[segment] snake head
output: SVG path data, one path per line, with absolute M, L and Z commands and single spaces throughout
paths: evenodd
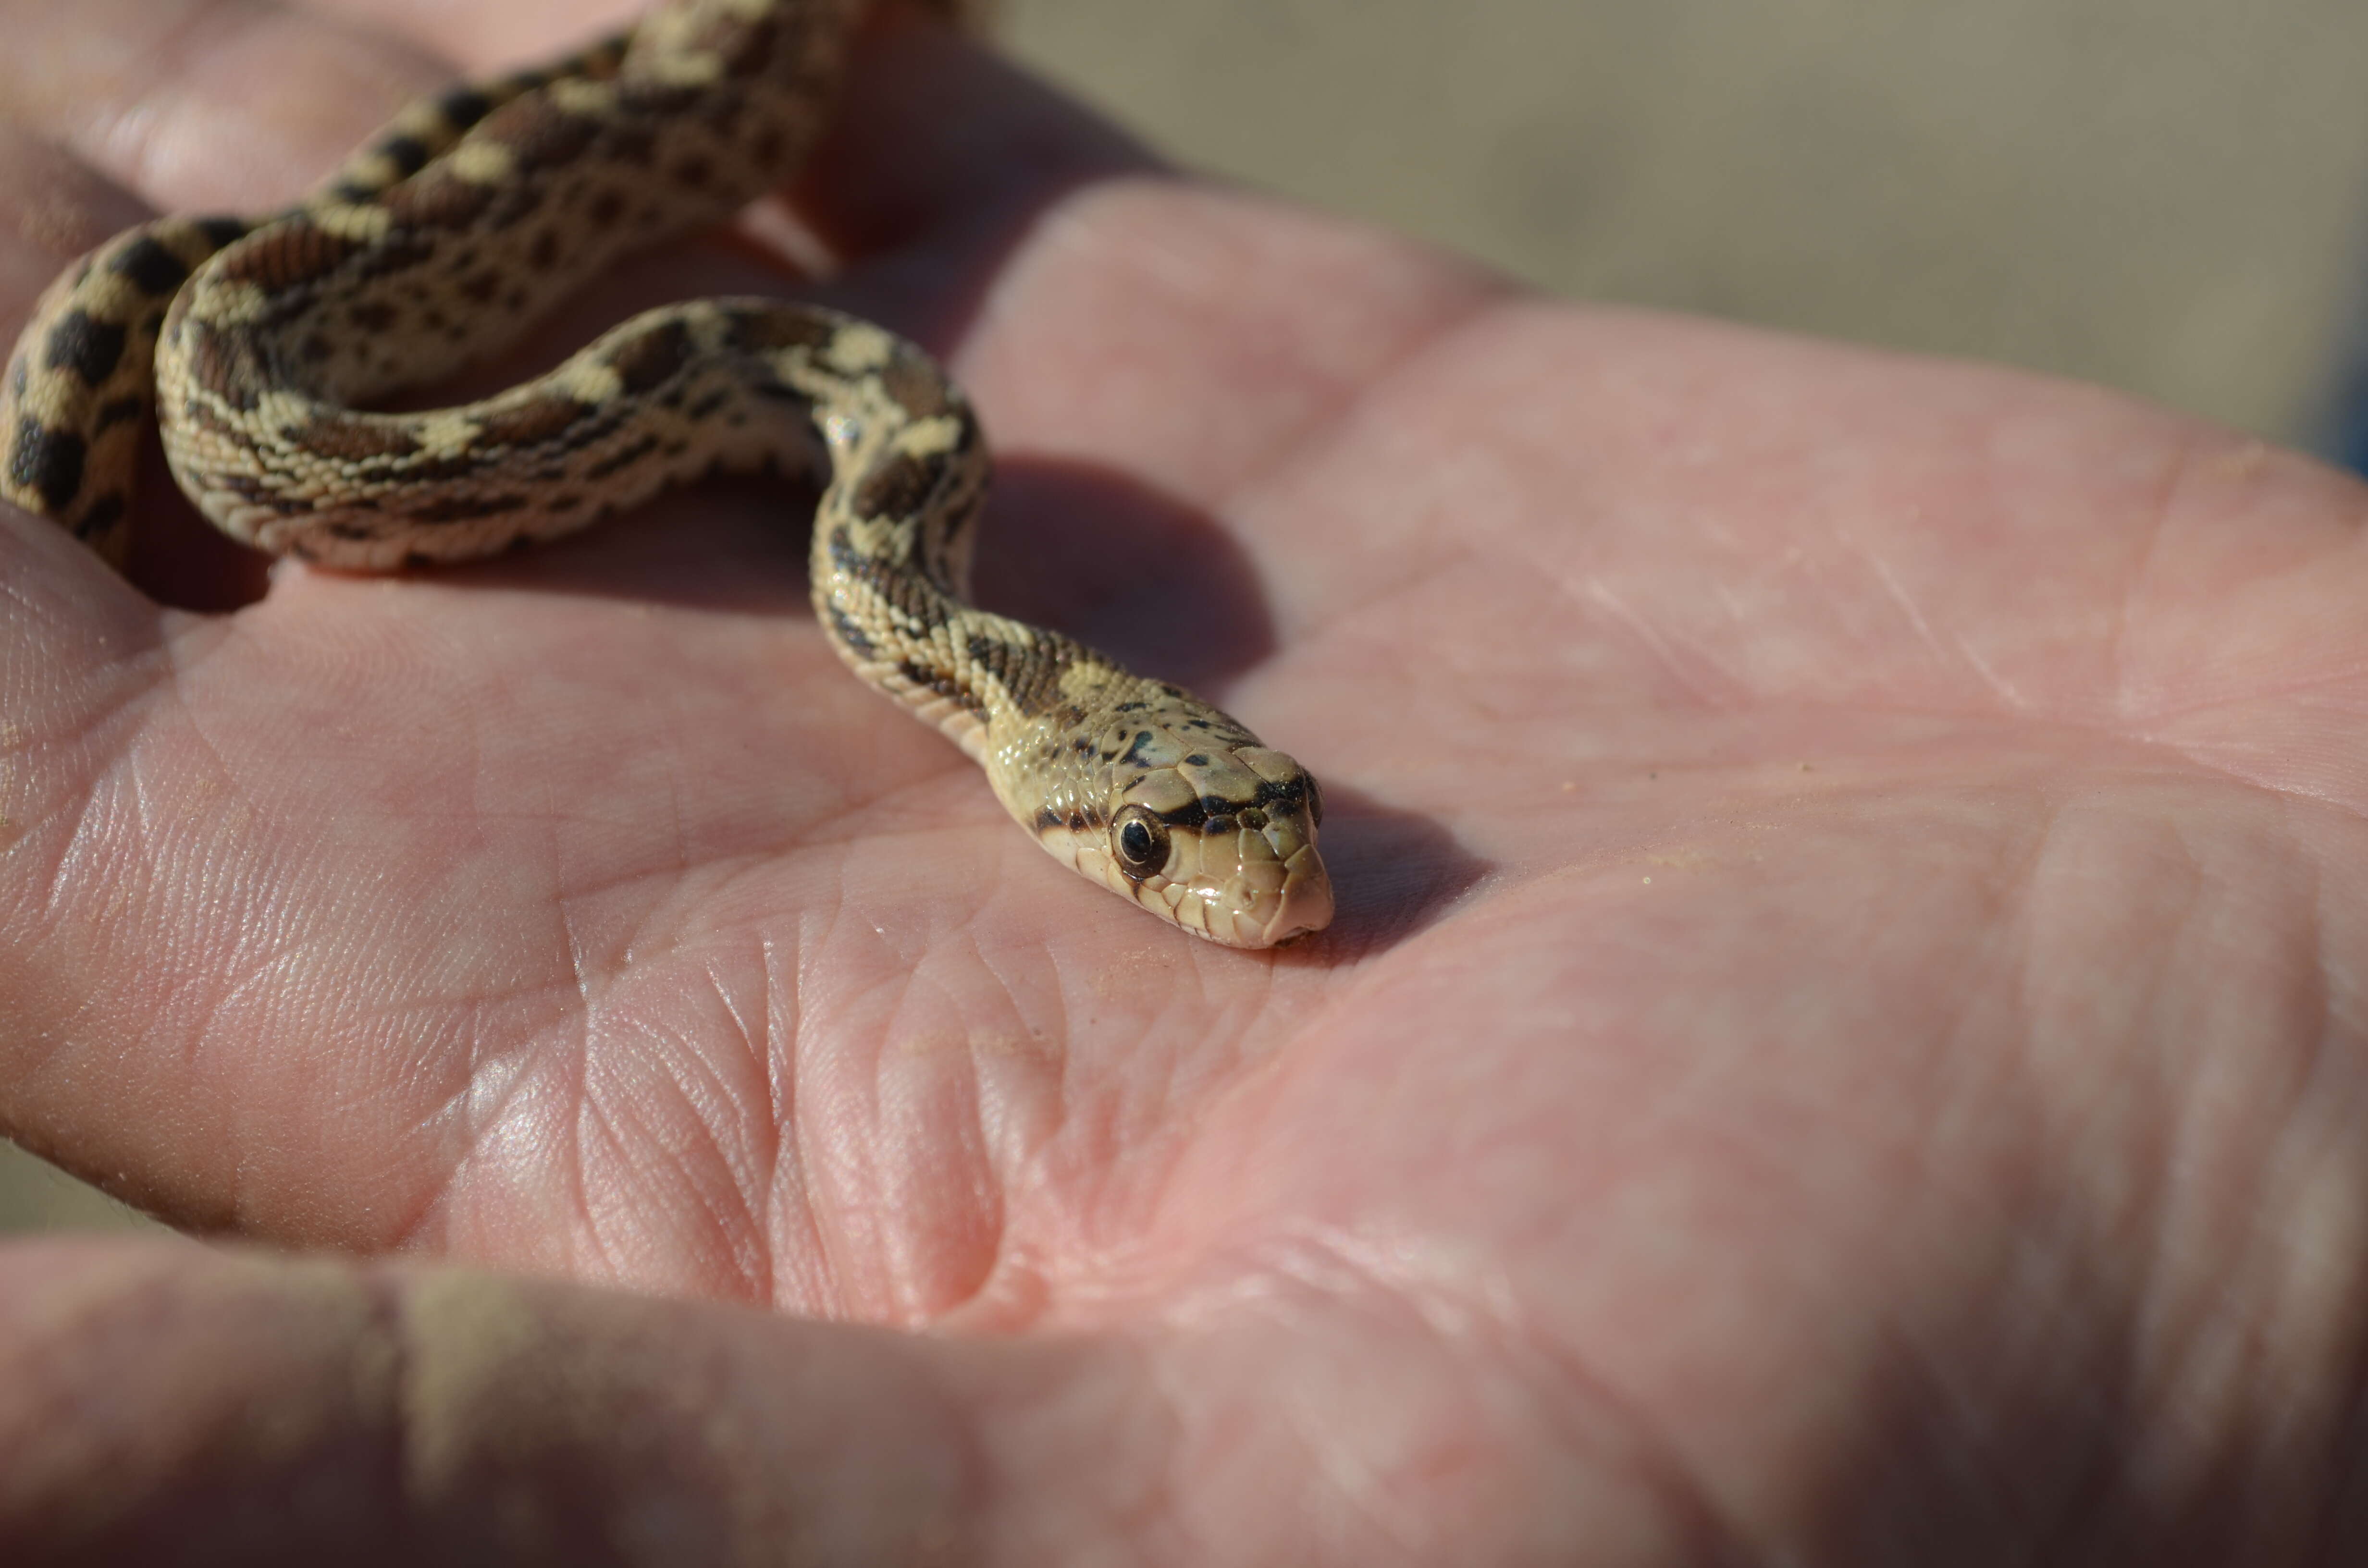
M 1314 778 L 1286 755 L 1254 744 L 1221 747 L 1201 736 L 1168 736 L 1132 748 L 1136 758 L 1159 764 L 1121 769 L 1110 776 L 1104 811 L 1087 813 L 1086 831 L 1071 834 L 1076 869 L 1178 926 L 1228 946 L 1262 949 L 1323 928 L 1333 916 L 1333 893 L 1315 844 L 1323 807 Z
M 1067 670 L 1076 700 L 1045 704 L 1036 715 L 982 745 L 978 753 L 999 798 L 1046 850 L 1088 878 L 1178 926 L 1226 946 L 1262 949 L 1324 928 L 1333 917 L 1333 892 L 1316 846 L 1323 800 L 1314 778 L 1292 757 L 1265 746 L 1240 723 L 1177 687 L 1130 676 L 1096 655 L 1079 654 Z

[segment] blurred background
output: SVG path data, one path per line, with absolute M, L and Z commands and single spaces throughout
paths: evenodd
M 1188 164 L 1429 238 L 1559 293 L 1663 307 L 1918 351 L 1985 358 L 2096 381 L 2322 453 L 2368 452 L 2368 422 L 2347 412 L 2368 275 L 2368 9 L 2357 0 L 1000 0 L 1002 40 L 1018 57 Z M 0 1142 L 0 1231 L 142 1221 Z

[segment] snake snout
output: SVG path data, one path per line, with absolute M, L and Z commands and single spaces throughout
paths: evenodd
M 1312 843 L 1300 849 L 1286 864 L 1286 880 L 1279 903 L 1263 934 L 1263 946 L 1277 946 L 1326 928 L 1334 915 L 1334 898 L 1326 871 Z

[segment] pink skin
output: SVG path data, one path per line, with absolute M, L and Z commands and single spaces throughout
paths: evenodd
M 852 268 L 831 295 L 947 352 L 1006 459 L 981 597 L 1141 657 L 1143 562 L 1238 561 L 1236 662 L 1176 672 L 1323 778 L 1336 925 L 1282 953 L 1235 953 L 1158 926 L 1047 861 L 952 749 L 846 676 L 811 622 L 777 486 L 720 486 L 536 555 L 395 583 L 288 568 L 235 616 L 161 609 L 40 524 L 0 517 L 0 1126 L 176 1221 L 328 1259 L 155 1242 L 23 1242 L 0 1252 L 0 1555 L 441 1562 L 497 1541 L 521 1560 L 664 1539 L 675 1562 L 763 1543 L 811 1562 L 1258 1563 L 2344 1563 L 2368 1556 L 2356 1436 L 2367 1252 L 2368 577 L 2360 487 L 2307 461 L 2090 390 L 1537 298 L 1391 236 L 1157 173 L 1107 131 L 928 27 L 901 24 L 866 47 L 852 116 L 803 195 Z M 298 189 L 412 90 L 556 45 L 621 5 L 336 0 L 335 13 L 173 0 L 4 0 L 0 96 L 30 129 L 0 143 L 0 289 L 17 313 L 64 256 L 153 205 L 251 208 Z M 637 266 L 552 335 L 552 349 L 652 299 L 785 286 L 757 248 L 709 243 Z M 176 604 L 236 602 L 261 574 L 154 494 L 139 581 Z

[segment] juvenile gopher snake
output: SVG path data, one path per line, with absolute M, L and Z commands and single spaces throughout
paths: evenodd
M 701 301 L 653 310 L 612 330 L 546 375 L 473 404 L 425 413 L 358 413 L 357 405 L 443 375 L 516 339 L 547 307 L 624 251 L 722 220 L 787 176 L 821 127 L 862 0 L 675 0 L 628 33 L 554 64 L 414 104 L 305 201 L 263 220 L 163 218 L 120 235 L 79 260 L 38 303 L 0 388 L 0 432 L 9 442 L 0 496 L 55 519 L 111 561 L 122 562 L 138 440 L 153 401 L 176 481 L 218 528 L 266 551 L 365 572 L 481 557 L 521 540 L 552 538 L 712 471 L 827 466 L 810 553 L 817 622 L 845 662 L 980 761 L 1004 806 L 1057 858 L 1187 929 L 1229 945 L 1261 949 L 1326 925 L 1333 899 L 1315 845 L 1321 801 L 1314 778 L 1225 714 L 1054 633 L 966 604 L 970 551 L 988 461 L 968 403 L 927 355 L 880 328 L 818 307 L 757 299 Z

